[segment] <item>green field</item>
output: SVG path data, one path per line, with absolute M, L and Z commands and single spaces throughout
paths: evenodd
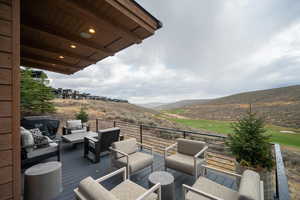
M 206 120 L 196 120 L 186 119 L 170 118 L 168 117 L 169 120 L 188 126 L 193 128 L 206 130 L 214 132 L 223 134 L 227 134 L 232 133 L 232 131 L 231 122 L 224 121 Z M 287 128 L 271 125 L 266 125 L 267 133 L 271 135 L 272 136 L 271 140 L 273 142 L 288 146 L 292 146 L 295 147 L 300 148 L 300 130 L 298 129 L 293 129 Z M 296 132 L 299 134 L 293 134 L 281 133 L 282 130 L 288 131 L 287 130 Z

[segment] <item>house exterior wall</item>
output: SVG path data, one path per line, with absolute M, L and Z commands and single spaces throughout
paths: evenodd
M 19 74 L 20 52 L 20 22 L 19 15 L 20 17 L 19 0 L 0 0 L 0 200 L 13 199 L 20 199 L 20 187 L 21 189 L 20 176 L 21 172 L 20 167 L 20 136 L 19 132 L 20 128 L 20 109 L 19 105 L 20 99 L 20 89 L 19 91 L 20 83 Z

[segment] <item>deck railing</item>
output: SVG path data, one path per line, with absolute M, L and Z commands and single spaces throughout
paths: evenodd
M 147 144 L 152 146 L 154 150 L 158 153 L 163 154 L 164 149 L 175 142 L 177 138 L 186 138 L 205 141 L 209 146 L 210 152 L 214 152 L 224 155 L 225 160 L 221 161 L 218 157 L 211 160 L 211 164 L 212 164 L 219 168 L 218 163 L 221 163 L 223 168 L 227 168 L 228 170 L 232 170 L 232 162 L 231 158 L 226 155 L 227 150 L 224 144 L 226 137 L 225 135 L 210 133 L 198 132 L 186 130 L 182 130 L 139 124 L 130 123 L 121 121 L 115 121 L 109 120 L 97 119 L 95 126 L 96 131 L 107 128 L 116 127 L 120 127 L 122 136 L 123 135 L 125 139 L 127 138 L 135 138 L 141 143 Z M 274 199 L 281 200 L 290 200 L 290 196 L 288 186 L 288 182 L 287 177 L 285 172 L 285 168 L 281 151 L 279 144 L 274 144 L 274 151 L 276 167 L 275 170 L 275 190 Z

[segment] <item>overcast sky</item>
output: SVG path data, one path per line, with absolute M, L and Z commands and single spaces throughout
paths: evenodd
M 163 28 L 157 31 L 155 35 L 139 44 L 126 49 L 112 57 L 108 58 L 73 75 L 67 76 L 54 73 L 48 73 L 52 86 L 57 87 L 70 88 L 90 93 L 97 95 L 127 99 L 133 103 L 164 102 L 171 102 L 184 99 L 196 99 L 213 98 L 240 92 L 300 84 L 300 0 L 186 0 L 182 1 L 172 0 L 137 0 L 140 4 L 160 20 L 163 24 Z

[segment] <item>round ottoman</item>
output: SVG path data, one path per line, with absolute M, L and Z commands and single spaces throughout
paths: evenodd
M 151 187 L 156 184 L 159 183 L 161 184 L 161 194 L 162 200 L 174 200 L 175 198 L 175 192 L 174 179 L 173 175 L 167 172 L 163 171 L 158 171 L 151 173 L 148 178 L 150 188 Z
M 48 200 L 52 199 L 56 197 L 62 192 L 62 188 L 61 163 L 55 161 L 53 162 L 42 163 L 31 167 L 25 171 L 24 176 L 24 199 L 27 200 Z

